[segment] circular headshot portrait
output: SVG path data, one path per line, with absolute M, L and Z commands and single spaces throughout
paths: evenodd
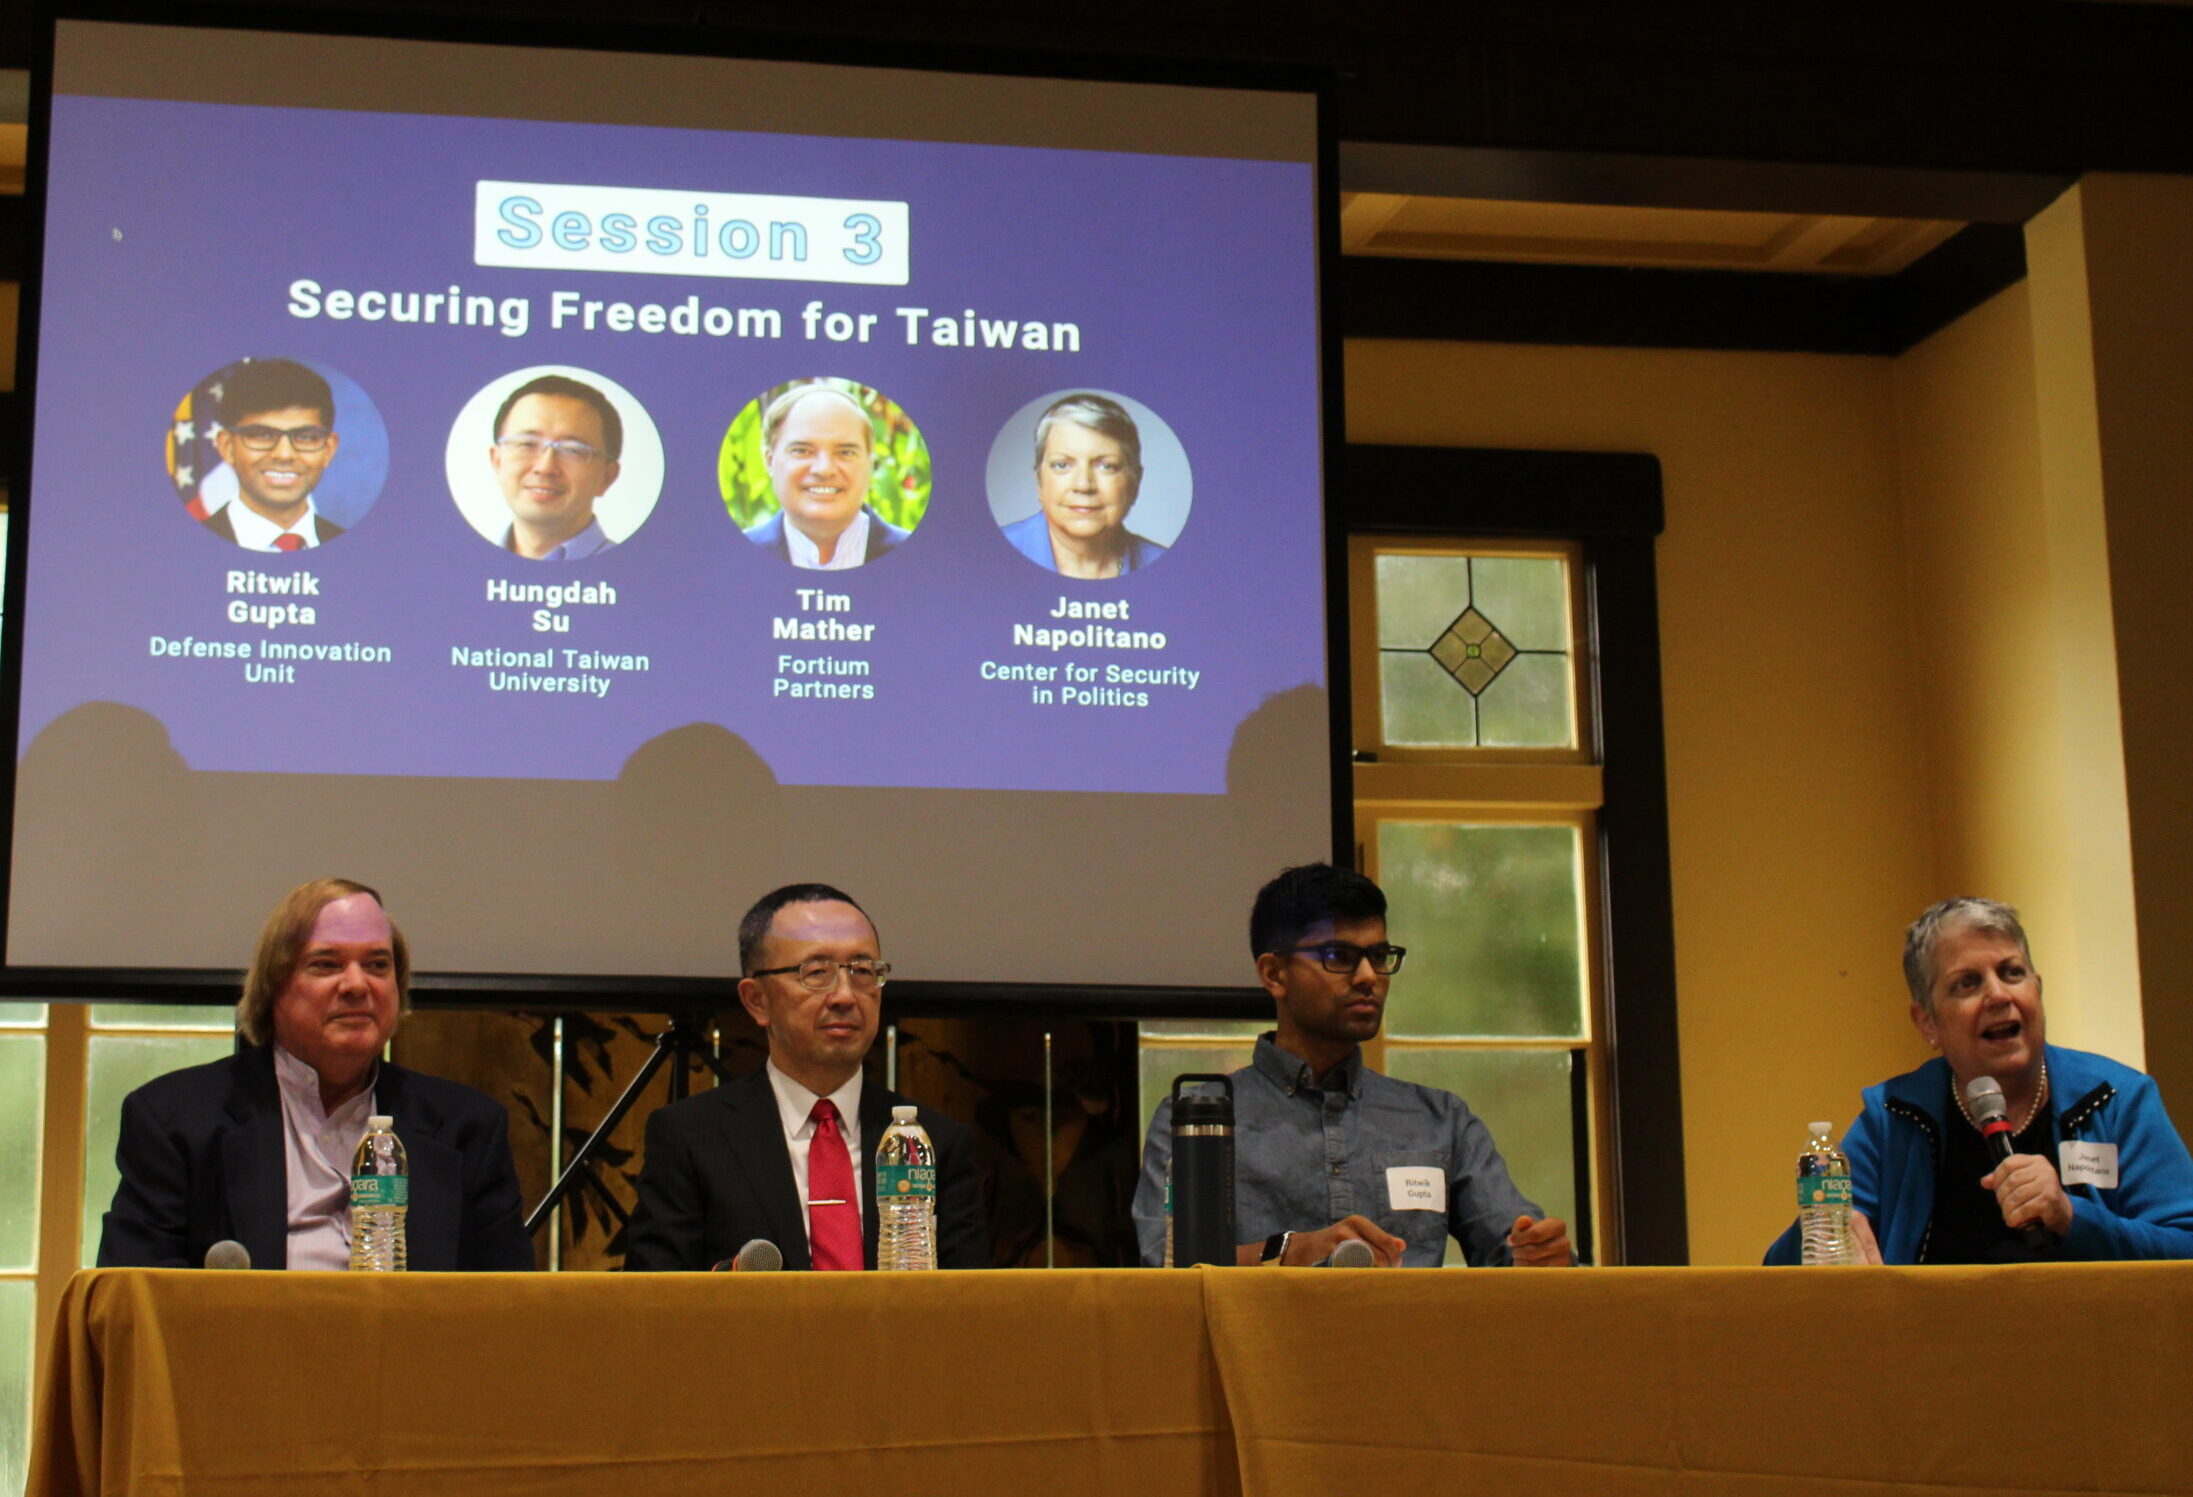
M 445 459 L 450 493 L 461 514 L 483 539 L 512 554 L 540 561 L 574 561 L 601 555 L 630 538 L 644 524 L 660 497 L 664 475 L 663 445 L 652 419 L 630 391 L 601 375 L 563 365 L 516 370 L 490 382 L 467 401 L 450 430 Z
M 1100 581 L 1141 570 L 1161 560 L 1185 527 L 1191 506 L 1192 480 L 1186 453 L 1170 428 L 1148 408 L 1125 396 L 1092 390 L 1070 390 L 1042 397 L 1013 414 L 993 443 L 986 472 L 987 493 L 993 516 L 1010 546 L 1029 562 L 1061 577 Z
M 237 360 L 209 374 L 180 399 L 165 441 L 168 475 L 186 516 L 215 537 L 246 550 L 281 553 L 308 550 L 337 539 L 363 519 L 380 495 L 388 470 L 388 436 L 380 414 L 361 388 L 340 372 L 314 361 L 274 357 Z
M 920 431 L 897 404 L 870 387 L 845 379 L 815 377 L 775 386 L 744 407 L 727 428 L 719 453 L 719 486 L 729 516 L 749 541 L 798 568 L 844 571 L 876 561 L 906 541 L 925 515 L 931 496 L 931 459 Z

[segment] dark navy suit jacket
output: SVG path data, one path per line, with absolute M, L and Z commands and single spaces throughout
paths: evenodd
M 732 1257 L 749 1240 L 764 1238 L 779 1247 L 787 1269 L 811 1269 L 807 1236 L 781 1117 L 766 1071 L 760 1071 L 661 1109 L 650 1115 L 625 1265 L 628 1270 L 703 1270 Z M 979 1269 L 990 1264 L 971 1137 L 960 1123 L 922 1107 L 918 1118 L 936 1148 L 938 1177 L 938 1267 Z M 876 1266 L 875 1145 L 890 1125 L 891 1108 L 906 1100 L 870 1083 L 860 1090 L 862 1219 L 866 1267 Z
M 871 508 L 863 507 L 869 518 L 868 544 L 863 564 L 873 561 L 889 552 L 909 538 L 910 531 L 886 522 Z M 780 509 L 775 515 L 741 532 L 753 543 L 775 551 L 788 562 L 791 556 L 784 534 L 785 517 Z
M 229 1238 L 245 1245 L 255 1269 L 286 1267 L 287 1183 L 282 1107 L 270 1049 L 262 1048 L 155 1078 L 125 1098 L 117 1154 L 122 1178 L 105 1219 L 98 1257 L 100 1267 L 200 1267 L 211 1244 Z M 382 1062 L 375 1081 L 375 1110 L 390 1116 L 406 1152 L 410 1174 L 406 1237 L 408 1267 L 413 1270 L 531 1270 L 535 1256 L 521 1220 L 521 1199 L 507 1137 L 505 1108 L 477 1090 Z

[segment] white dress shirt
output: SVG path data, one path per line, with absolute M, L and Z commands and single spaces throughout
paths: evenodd
M 319 546 L 316 506 L 308 494 L 302 518 L 287 531 L 259 514 L 240 499 L 225 506 L 236 542 L 243 549 L 266 552 L 276 551 L 276 539 L 286 533 L 298 535 L 306 550 Z
M 831 560 L 825 562 L 820 559 L 819 547 L 793 523 L 788 513 L 784 520 L 784 535 L 790 560 L 796 567 L 813 570 L 845 570 L 863 566 L 868 548 L 870 525 L 869 512 L 864 505 L 837 539 Z
M 356 1149 L 375 1110 L 375 1088 L 372 1084 L 328 1114 L 322 1107 L 318 1073 L 277 1044 L 273 1048 L 275 1070 L 282 1102 L 287 1193 L 287 1265 L 289 1269 L 348 1270 L 350 1254 L 350 1165 Z
M 806 1226 L 809 1204 L 809 1149 L 815 1131 L 811 1115 L 819 1096 L 777 1068 L 773 1061 L 766 1063 L 766 1073 L 776 1099 L 785 1136 L 799 1202 L 803 1232 Z M 849 1080 L 829 1096 L 839 1112 L 840 1127 L 849 1155 L 855 1188 L 853 1205 L 865 1229 L 865 1202 L 861 1200 L 862 1156 L 859 1115 L 863 1076 L 857 1070 Z

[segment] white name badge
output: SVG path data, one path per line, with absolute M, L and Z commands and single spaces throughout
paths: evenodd
M 2118 1146 L 2114 1143 L 2068 1140 L 2060 1143 L 2059 1164 L 2062 1183 L 2067 1186 L 2083 1184 L 2102 1189 L 2112 1189 L 2118 1185 Z
M 1417 1210 L 1444 1212 L 1446 1208 L 1446 1182 L 1442 1172 L 1434 1166 L 1394 1166 L 1386 1170 L 1391 1209 L 1396 1211 Z

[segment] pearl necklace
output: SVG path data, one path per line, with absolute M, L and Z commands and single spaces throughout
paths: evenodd
M 2044 1060 L 2042 1067 L 2038 1091 L 2024 1118 L 2011 1129 L 2013 1136 L 2023 1133 L 2030 1125 L 2049 1095 L 2049 1079 Z M 1955 1085 L 1953 1076 L 1952 1094 L 1958 1108 L 1968 1123 L 1977 1131 L 1982 1131 L 1981 1126 L 1969 1110 L 1962 1089 Z

